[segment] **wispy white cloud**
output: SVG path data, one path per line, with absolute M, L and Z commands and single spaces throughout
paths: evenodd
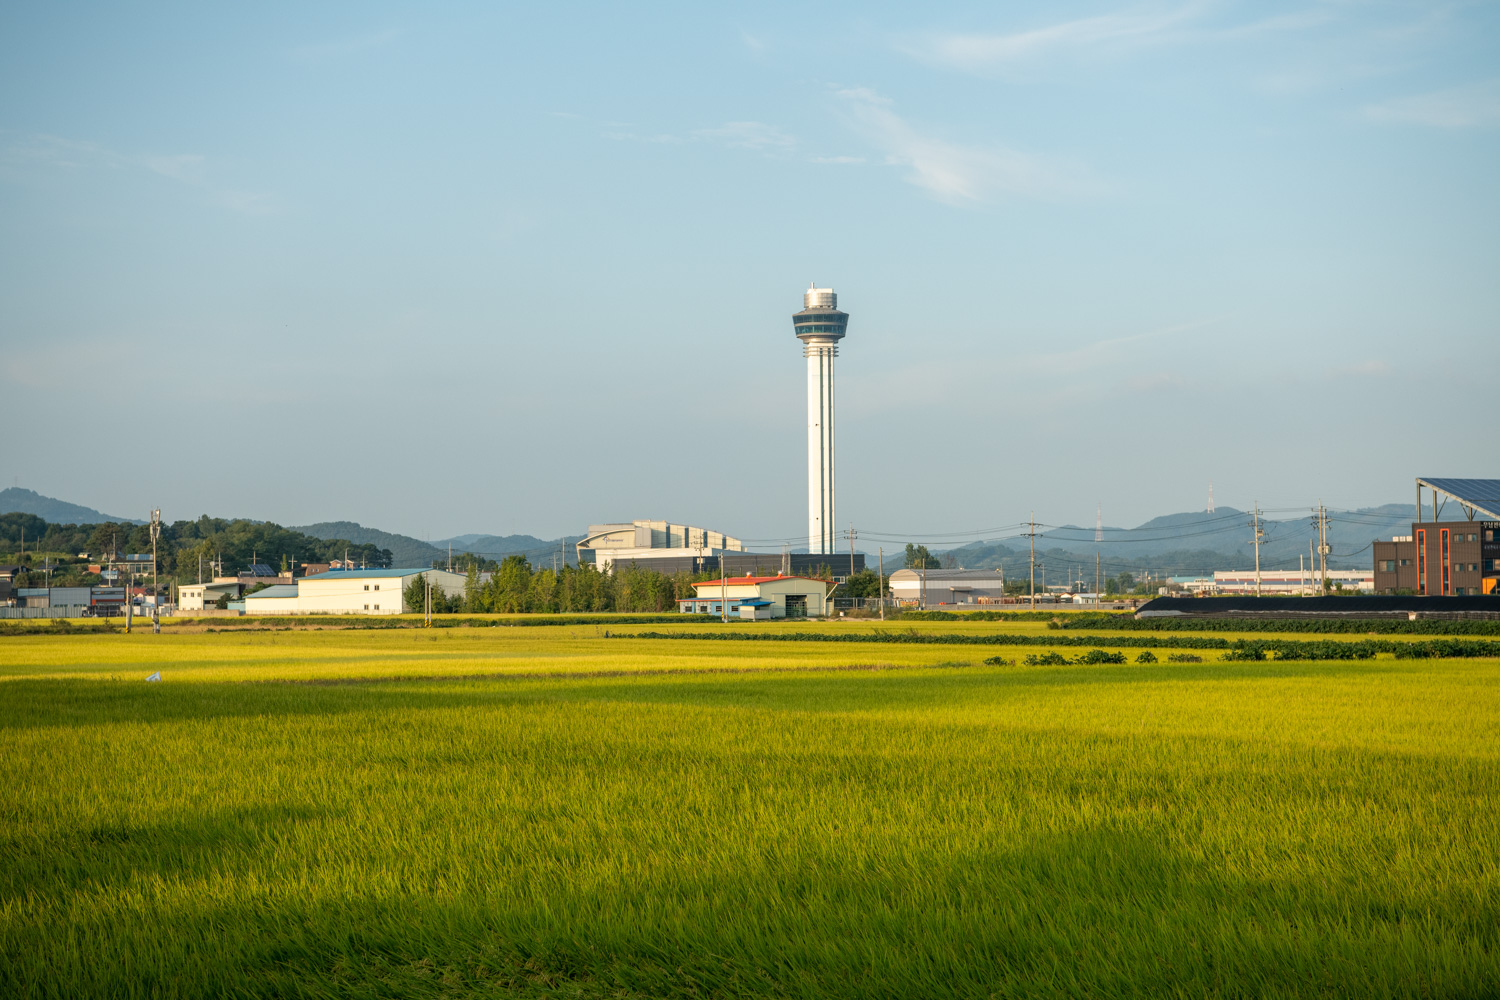
M 759 121 L 732 121 L 716 128 L 696 130 L 693 134 L 697 138 L 720 143 L 727 146 L 760 151 L 784 151 L 797 146 L 797 139 L 775 127 Z
M 972 72 L 980 72 L 1064 50 L 1129 44 L 1136 45 L 1156 39 L 1196 17 L 1201 9 L 1201 4 L 1190 4 L 1179 8 L 1162 11 L 1116 13 L 1072 20 L 1039 28 L 1007 34 L 971 34 L 953 33 L 927 36 L 897 45 L 911 55 L 941 65 Z
M 1072 346 L 1060 351 L 1046 351 L 1014 358 L 1012 363 L 1017 371 L 1023 370 L 1054 374 L 1075 374 L 1087 369 L 1117 366 L 1125 353 L 1120 349 L 1129 347 L 1134 352 L 1143 343 L 1210 329 L 1224 320 L 1223 316 L 1170 325 L 1137 333 L 1109 337 Z
M 797 138 L 772 125 L 757 121 L 733 121 L 711 128 L 696 129 L 685 134 L 667 133 L 644 133 L 631 130 L 628 123 L 608 123 L 602 134 L 607 138 L 617 141 L 673 145 L 696 143 L 709 143 L 771 155 L 788 153 L 798 145 Z
M 1500 125 L 1500 78 L 1462 86 L 1398 99 L 1365 107 L 1364 116 L 1369 120 L 1385 123 L 1408 124 L 1451 129 L 1492 127 Z
M 887 164 L 906 169 L 906 180 L 944 202 L 961 205 L 985 203 L 1003 194 L 1039 197 L 1066 197 L 1095 192 L 1100 188 L 1079 169 L 1066 164 L 999 147 L 984 147 L 958 144 L 930 135 L 896 113 L 892 101 L 867 88 L 849 88 L 835 92 L 856 128 L 883 152 Z
M 199 154 L 126 154 L 97 143 L 70 139 L 48 134 L 20 135 L 0 149 L 0 163 L 11 169 L 46 169 L 76 171 L 89 169 L 142 170 L 199 190 L 213 203 L 240 214 L 261 215 L 277 210 L 277 200 L 270 194 L 226 187 L 212 180 L 207 159 Z
M 361 52 L 385 47 L 396 41 L 402 33 L 399 29 L 393 27 L 330 40 L 302 45 L 293 48 L 290 53 L 293 58 L 305 62 L 323 62 L 338 59 Z
M 149 170 L 162 176 L 196 185 L 203 185 L 204 156 L 190 154 L 177 155 L 147 155 L 139 158 L 139 162 Z
M 0 157 L 6 165 L 17 168 L 32 166 L 59 169 L 73 169 L 122 162 L 123 158 L 97 144 L 44 133 L 17 135 L 6 143 Z
M 1316 5 L 1303 10 L 1236 24 L 1213 23 L 1212 17 L 1220 6 L 1203 0 L 1196 0 L 1173 7 L 1140 7 L 1008 33 L 963 33 L 927 34 L 897 42 L 896 48 L 931 64 L 973 73 L 988 73 L 1068 55 L 1121 53 L 1155 46 L 1241 40 L 1314 28 L 1333 20 L 1337 12 L 1327 5 Z
M 819 164 L 848 165 L 861 164 L 867 162 L 866 157 L 855 156 L 840 155 L 836 156 L 816 156 L 811 158 L 811 162 Z

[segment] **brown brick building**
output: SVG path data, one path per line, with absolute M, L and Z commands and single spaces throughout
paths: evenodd
M 1414 522 L 1410 535 L 1373 543 L 1375 583 L 1376 594 L 1406 591 L 1423 596 L 1470 596 L 1500 592 L 1500 521 Z

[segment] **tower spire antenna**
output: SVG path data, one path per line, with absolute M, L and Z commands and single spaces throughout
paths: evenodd
M 793 316 L 795 336 L 804 343 L 803 353 L 807 361 L 809 507 L 809 551 L 813 554 L 833 554 L 836 544 L 836 532 L 834 440 L 834 360 L 838 353 L 838 343 L 845 335 L 849 316 L 837 309 L 837 296 L 832 288 L 819 288 L 812 282 L 804 294 L 804 308 Z

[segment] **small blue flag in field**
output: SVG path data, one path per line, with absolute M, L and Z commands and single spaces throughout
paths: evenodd
M 146 677 L 146 681 L 151 682 L 157 682 L 161 681 L 161 674 L 159 670 Z

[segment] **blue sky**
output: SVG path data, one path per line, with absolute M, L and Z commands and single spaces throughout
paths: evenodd
M 1351 506 L 1409 499 L 1414 475 L 1500 476 L 1492 432 L 1500 337 L 1500 13 L 1494 3 L 750 5 L 6 5 L 0 17 L 0 375 L 11 420 L 0 454 L 5 481 L 126 515 L 251 515 L 293 524 L 340 517 L 429 538 L 473 530 L 558 535 L 604 519 L 671 518 L 771 540 L 805 532 L 804 376 L 789 318 L 809 281 L 835 287 L 852 318 L 839 368 L 839 521 L 913 537 L 1023 521 L 1091 523 L 1097 502 L 1112 525 L 1203 506 L 1211 479 L 1220 505 Z M 162 418 L 161 444 L 142 445 L 151 412 Z

